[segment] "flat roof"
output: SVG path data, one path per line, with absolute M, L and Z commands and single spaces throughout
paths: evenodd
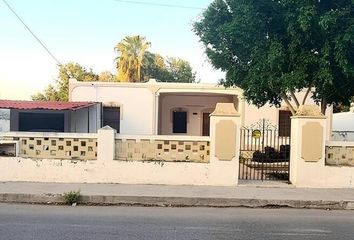
M 35 101 L 13 100 L 0 100 L 0 109 L 11 109 L 32 110 L 77 110 L 91 106 L 97 104 L 94 102 L 73 102 L 51 101 Z

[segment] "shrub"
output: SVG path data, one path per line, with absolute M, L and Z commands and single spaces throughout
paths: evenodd
M 65 192 L 63 196 L 64 198 L 65 203 L 69 205 L 71 205 L 79 203 L 81 197 L 80 190 L 76 190 L 78 191 L 73 191 Z

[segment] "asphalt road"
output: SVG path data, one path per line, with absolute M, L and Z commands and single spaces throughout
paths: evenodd
M 101 239 L 110 240 L 125 239 L 129 240 L 142 239 L 150 240 L 167 239 L 185 240 L 183 239 L 198 240 L 215 239 L 219 240 L 244 239 L 299 239 L 303 240 L 308 239 L 354 239 L 354 211 L 297 210 L 293 209 L 244 209 L 238 208 L 234 209 L 200 208 L 154 208 L 132 207 L 82 207 L 23 205 L 0 204 L 0 240 L 15 240 L 24 239 L 29 240 L 74 239 L 81 240 Z

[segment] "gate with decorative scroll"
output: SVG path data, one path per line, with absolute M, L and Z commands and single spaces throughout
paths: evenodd
M 279 131 L 277 127 L 273 125 L 267 119 L 261 119 L 259 122 L 247 128 L 247 127 L 242 128 L 240 132 L 241 136 L 239 170 L 239 180 L 270 180 L 289 181 L 290 142 L 290 132 Z

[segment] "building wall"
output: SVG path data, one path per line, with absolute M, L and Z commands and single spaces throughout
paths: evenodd
M 71 129 L 70 131 L 74 133 L 96 133 L 99 128 L 101 127 L 100 108 L 101 108 L 100 104 L 96 104 L 98 105 L 94 105 L 87 108 L 81 109 L 75 111 L 71 111 L 71 116 L 70 120 L 71 124 Z
M 164 95 L 172 95 L 173 93 L 194 94 L 196 95 L 201 94 L 221 94 L 237 96 L 226 100 L 229 102 L 234 102 L 237 110 L 242 114 L 242 125 L 247 127 L 255 123 L 264 118 L 269 120 L 274 126 L 278 126 L 279 109 L 268 104 L 260 108 L 249 104 L 242 100 L 238 103 L 238 96 L 242 96 L 242 90 L 235 88 L 225 89 L 224 87 L 204 84 L 157 83 L 152 82 L 146 83 L 79 83 L 76 81 L 70 81 L 70 100 L 75 101 L 93 101 L 102 102 L 103 104 L 112 103 L 116 106 L 120 106 L 121 112 L 121 117 L 120 128 L 122 134 L 172 134 L 172 125 L 170 112 L 171 108 L 177 107 L 188 108 L 189 114 L 188 135 L 201 135 L 202 111 L 208 108 L 214 109 L 215 101 L 209 102 L 190 102 L 181 98 L 168 101 L 155 107 L 155 102 L 158 98 L 161 103 Z M 326 115 L 328 116 L 327 121 L 328 128 L 327 139 L 331 137 L 331 125 L 332 121 L 331 108 L 329 108 Z M 300 102 L 301 102 L 306 92 L 296 93 Z M 306 104 L 314 104 L 310 95 L 307 99 Z M 223 103 L 226 99 L 218 99 Z M 284 102 L 282 108 L 286 106 Z M 171 103 L 175 100 L 175 104 Z
M 8 109 L 0 109 L 0 132 L 6 132 L 10 131 L 10 110 Z
M 202 135 L 203 113 L 211 113 L 215 110 L 216 103 L 233 103 L 233 96 L 223 95 L 211 95 L 207 96 L 203 95 L 181 95 L 170 93 L 172 94 L 161 94 L 159 99 L 160 103 L 160 113 L 159 118 L 160 124 L 159 134 L 165 135 L 169 135 L 174 134 L 173 132 L 172 110 L 180 108 L 187 111 L 187 134 L 182 135 L 198 136 Z
M 116 106 L 120 106 L 121 111 L 120 130 L 120 134 L 153 134 L 154 124 L 153 120 L 154 112 L 154 94 L 147 88 L 136 88 L 120 87 L 116 84 L 107 86 L 95 87 L 83 85 L 83 86 L 78 85 L 71 91 L 71 101 L 92 101 L 101 102 L 106 105 L 112 104 Z

